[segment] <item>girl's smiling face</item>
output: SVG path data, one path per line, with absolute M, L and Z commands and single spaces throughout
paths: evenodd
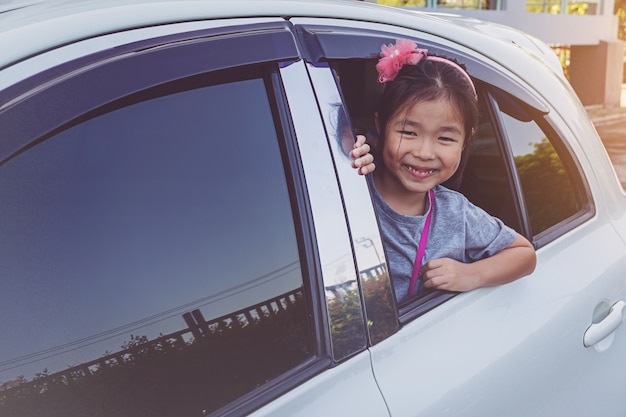
M 466 136 L 461 112 L 445 97 L 433 100 L 416 102 L 400 110 L 390 118 L 386 127 L 382 153 L 383 165 L 375 171 L 377 188 L 393 208 L 393 200 L 407 199 L 407 193 L 414 195 L 419 202 L 432 187 L 444 182 L 454 174 L 459 166 Z

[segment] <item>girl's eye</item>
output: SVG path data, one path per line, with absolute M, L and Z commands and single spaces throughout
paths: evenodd
M 445 142 L 454 143 L 458 141 L 457 139 L 449 137 L 439 137 L 439 140 Z
M 399 133 L 403 136 L 416 136 L 416 133 L 412 131 L 400 130 Z

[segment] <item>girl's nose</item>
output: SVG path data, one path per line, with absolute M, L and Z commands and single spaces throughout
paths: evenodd
M 428 138 L 419 138 L 418 140 L 414 141 L 414 145 L 412 149 L 412 155 L 416 158 L 424 160 L 431 160 L 435 158 L 434 151 L 433 141 Z

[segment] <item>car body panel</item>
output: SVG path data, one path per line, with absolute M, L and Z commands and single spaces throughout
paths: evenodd
M 381 396 L 372 373 L 371 372 L 370 353 L 365 351 L 345 362 L 341 367 L 329 369 L 322 374 L 306 382 L 265 407 L 261 408 L 250 415 L 254 417 L 271 416 L 284 416 L 355 415 L 373 417 L 380 417 L 390 415 L 383 398 Z
M 413 416 L 446 414 L 474 416 L 490 414 L 515 416 L 554 415 L 586 416 L 595 411 L 592 399 L 623 384 L 621 374 L 611 372 L 612 366 L 620 361 L 626 341 L 622 329 L 618 330 L 614 340 L 606 346 L 588 349 L 583 346 L 583 336 L 592 319 L 597 304 L 614 301 L 617 294 L 626 295 L 623 286 L 617 293 L 612 285 L 619 282 L 624 261 L 624 246 L 611 229 L 611 224 L 606 224 L 597 231 L 572 233 L 578 242 L 574 247 L 566 240 L 553 242 L 538 251 L 538 269 L 533 275 L 501 288 L 487 288 L 458 296 L 409 324 L 396 336 L 402 342 L 385 341 L 371 348 L 376 375 L 392 415 Z M 604 415 L 619 416 L 623 405 L 622 398 L 614 393 L 605 397 Z M 585 242 L 600 237 L 609 240 L 606 247 L 591 250 Z M 560 250 L 565 244 L 573 255 L 567 261 Z M 511 406 L 510 396 L 529 399 Z M 598 278 L 595 266 L 600 266 L 604 277 Z M 595 258 L 593 263 L 588 261 L 589 254 Z M 430 344 L 434 339 L 441 342 Z
M 529 34 L 514 28 L 507 26 L 466 16 L 457 15 L 452 12 L 448 13 L 429 12 L 430 15 L 449 21 L 455 24 L 465 26 L 493 37 L 500 38 L 524 48 L 552 67 L 553 71 L 558 74 L 564 76 L 563 69 L 557 55 L 543 42 Z

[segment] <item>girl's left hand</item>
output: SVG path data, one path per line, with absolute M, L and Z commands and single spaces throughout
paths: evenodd
M 467 264 L 448 258 L 441 258 L 428 261 L 421 269 L 421 277 L 425 288 L 437 289 L 442 290 L 458 292 L 463 292 L 472 290 L 481 286 L 478 278 L 473 276 L 471 264 Z
M 513 243 L 501 251 L 491 256 L 467 264 L 448 258 L 434 259 L 429 261 L 423 266 L 421 271 L 424 287 L 452 291 L 468 291 L 482 287 L 505 284 L 530 274 L 534 271 L 536 264 L 536 256 L 535 251 L 531 243 L 518 233 Z
M 366 138 L 362 135 L 357 135 L 356 141 L 352 150 L 350 151 L 349 156 L 353 159 L 352 163 L 352 167 L 357 169 L 357 172 L 361 175 L 365 175 L 373 172 L 375 168 L 374 159 L 370 152 L 370 146 L 365 142 Z

